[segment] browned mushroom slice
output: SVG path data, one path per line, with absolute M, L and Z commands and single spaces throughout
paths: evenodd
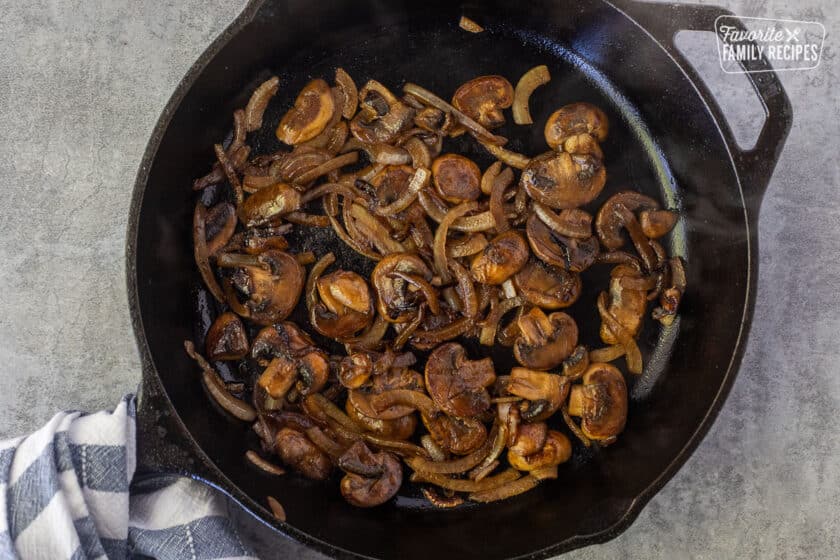
M 417 423 L 417 419 L 416 415 L 412 414 L 389 420 L 385 420 L 380 418 L 373 418 L 364 414 L 355 407 L 349 398 L 345 405 L 345 409 L 349 417 L 365 429 L 387 439 L 402 440 L 408 439 L 415 431 Z
M 533 214 L 529 218 L 526 225 L 526 231 L 530 247 L 535 255 L 548 264 L 562 267 L 573 272 L 580 272 L 586 269 L 596 261 L 599 253 L 598 239 L 592 236 L 586 239 L 580 239 L 563 236 L 551 230 L 537 215 Z
M 271 398 L 278 401 L 282 401 L 294 385 L 298 378 L 298 369 L 295 360 L 283 355 L 278 355 L 269 362 L 258 379 L 257 383 Z
M 337 373 L 337 377 L 340 383 L 345 387 L 349 389 L 355 389 L 360 387 L 369 379 L 373 372 L 373 360 L 370 354 L 363 352 L 355 352 L 341 359 Z
M 391 453 L 384 451 L 373 453 L 364 442 L 359 441 L 353 444 L 338 460 L 338 465 L 346 474 L 340 484 L 341 493 L 349 503 L 358 507 L 371 507 L 383 504 L 394 496 L 402 483 L 402 468 L 399 460 Z
M 527 456 L 539 452 L 545 445 L 548 435 L 548 427 L 545 422 L 539 421 L 523 424 L 517 422 L 511 422 L 511 419 L 519 417 L 512 413 L 508 418 L 508 425 L 515 425 L 515 430 L 510 432 L 508 441 L 510 442 L 509 448 L 511 452 L 515 453 L 521 456 Z M 519 410 L 511 407 L 511 411 L 517 411 Z
M 431 287 L 429 283 L 432 279 L 432 272 L 420 257 L 414 254 L 404 253 L 395 253 L 385 257 L 378 263 L 373 272 L 371 279 L 377 298 L 377 308 L 379 312 L 387 321 L 395 323 L 407 322 L 414 318 L 421 303 L 428 300 L 427 293 Z M 406 276 L 410 276 L 412 281 L 406 280 Z
M 270 250 L 257 255 L 221 255 L 217 262 L 219 266 L 232 265 L 231 282 L 237 293 L 231 295 L 237 299 L 236 303 L 246 312 L 248 318 L 261 325 L 268 325 L 285 319 L 295 307 L 300 297 L 303 287 L 304 277 L 303 268 L 293 256 L 283 251 Z M 223 260 L 222 257 L 227 257 L 232 260 Z M 239 298 L 245 301 L 243 305 Z
M 468 360 L 464 347 L 456 343 L 447 343 L 438 347 L 428 358 L 425 369 L 425 378 L 427 390 L 438 408 L 450 415 L 464 418 L 478 416 L 490 407 L 490 396 L 486 388 L 493 384 L 496 378 L 492 360 L 488 358 L 477 360 Z
M 545 264 L 538 260 L 532 259 L 521 271 L 514 276 L 515 285 L 526 300 L 534 305 L 547 309 L 558 309 L 567 307 L 573 304 L 579 298 L 582 288 L 582 284 L 579 275 L 558 267 Z
M 450 416 L 442 412 L 437 411 L 432 414 L 421 414 L 422 420 L 434 442 L 445 450 L 458 455 L 466 455 L 478 449 L 487 440 L 487 431 L 485 425 L 479 420 L 475 418 L 458 418 Z
M 624 265 L 618 265 L 612 270 L 611 275 L 609 294 L 608 312 L 634 337 L 639 333 L 647 305 L 647 294 L 645 290 L 626 288 L 622 279 L 642 279 L 641 273 L 632 266 Z M 601 339 L 607 344 L 619 344 L 619 340 L 606 324 L 602 323 L 600 331 Z
M 581 418 L 581 429 L 585 436 L 604 445 L 612 443 L 625 426 L 628 405 L 626 384 L 620 371 L 612 365 L 604 363 L 593 363 L 582 377 L 582 384 L 572 386 L 569 401 L 569 414 Z
M 371 418 L 391 420 L 407 416 L 416 409 L 412 406 L 404 404 L 395 404 L 382 409 L 377 409 L 371 402 L 371 397 L 383 393 L 395 390 L 403 390 L 420 392 L 424 390 L 425 385 L 423 375 L 416 371 L 403 367 L 394 367 L 372 377 L 369 385 L 353 390 L 348 391 L 348 399 L 359 412 Z
M 237 360 L 243 358 L 249 351 L 248 340 L 244 325 L 237 315 L 231 312 L 225 312 L 215 320 L 208 331 L 205 344 L 207 357 L 211 360 Z
M 470 270 L 473 278 L 478 282 L 491 285 L 498 285 L 503 283 L 523 268 L 528 261 L 529 253 L 527 245 L 521 234 L 515 230 L 510 230 L 497 236 L 480 252 L 476 254 L 471 263 Z
M 325 353 L 314 346 L 312 339 L 295 325 L 289 322 L 282 322 L 261 329 L 252 343 L 251 354 L 260 364 L 267 367 L 259 381 L 271 396 L 278 399 L 283 397 L 295 382 L 297 391 L 304 396 L 321 390 L 326 383 L 329 373 L 329 363 Z M 270 390 L 269 384 L 276 384 L 276 391 Z
M 315 480 L 325 480 L 329 475 L 332 469 L 332 465 L 328 456 L 311 442 L 303 433 L 288 427 L 284 427 L 277 432 L 275 448 L 284 463 L 308 478 Z
M 576 154 L 547 152 L 532 159 L 521 175 L 520 183 L 531 198 L 550 207 L 559 209 L 574 208 L 584 205 L 595 199 L 601 193 L 606 181 L 606 171 L 601 159 L 587 154 L 580 155 Z
M 321 303 L 313 306 L 310 315 L 312 325 L 319 333 L 332 338 L 343 339 L 351 336 L 367 327 L 372 321 L 374 313 L 372 299 L 368 285 L 360 275 L 350 271 L 339 270 L 319 278 L 316 283 L 317 290 L 320 297 Z
M 555 374 L 516 367 L 511 369 L 510 379 L 506 391 L 511 394 L 522 398 L 529 402 L 520 403 L 520 416 L 523 421 L 532 422 L 537 422 L 547 419 L 557 411 L 565 400 L 569 391 L 568 381 L 562 376 Z
M 572 317 L 562 312 L 554 312 L 547 316 L 540 308 L 534 308 L 517 319 L 520 335 L 514 344 L 514 354 L 518 362 L 524 366 L 532 369 L 545 370 L 555 367 L 562 363 L 565 358 L 569 356 L 577 344 L 578 334 L 577 325 Z
M 554 112 L 547 120 L 544 131 L 545 139 L 549 146 L 556 150 L 569 138 L 582 134 L 589 134 L 599 142 L 606 139 L 609 126 L 607 117 L 600 109 L 588 103 L 580 102 L 567 105 Z
M 601 207 L 596 217 L 595 226 L 598 236 L 605 248 L 612 251 L 617 250 L 625 244 L 621 233 L 626 224 L 624 213 L 617 210 L 621 206 L 632 213 L 642 210 L 657 210 L 660 206 L 653 198 L 634 191 L 622 191 L 610 197 Z
M 512 447 L 508 452 L 507 458 L 512 467 L 518 470 L 527 472 L 556 466 L 567 461 L 571 456 L 572 452 L 571 443 L 567 437 L 563 434 L 553 430 L 548 431 L 545 443 L 539 451 L 525 455 L 517 453 Z
M 245 227 L 259 226 L 278 216 L 282 216 L 300 209 L 301 203 L 301 194 L 292 187 L 284 183 L 277 183 L 271 186 L 259 190 L 247 198 L 239 207 L 238 214 L 240 220 Z
M 667 210 L 642 210 L 639 215 L 639 221 L 643 232 L 649 239 L 657 239 L 664 236 L 673 229 L 678 217 L 677 213 Z
M 456 154 L 444 154 L 434 159 L 431 167 L 434 183 L 438 193 L 446 200 L 454 204 L 477 200 L 481 194 L 480 186 L 481 180 L 481 173 L 477 165 L 466 157 Z
M 503 110 L 510 107 L 513 102 L 514 89 L 508 80 L 501 76 L 490 75 L 476 78 L 460 86 L 456 91 L 452 100 L 452 105 L 459 110 L 486 128 L 491 129 L 496 128 L 504 124 L 505 120 Z
M 411 126 L 414 117 L 415 111 L 397 98 L 386 88 L 380 83 L 371 79 L 359 92 L 359 111 L 350 123 L 350 129 L 353 136 L 363 143 L 371 144 L 379 142 L 390 142 L 400 132 Z
M 205 231 L 207 250 L 208 256 L 213 256 L 223 247 L 228 243 L 233 235 L 237 223 L 236 210 L 232 204 L 224 202 L 218 204 L 207 210 L 205 221 Z
M 324 130 L 333 118 L 336 109 L 333 95 L 329 86 L 323 79 L 314 79 L 305 86 L 295 101 L 294 107 L 285 114 L 277 128 L 276 133 L 277 139 L 289 145 L 295 145 L 313 139 Z

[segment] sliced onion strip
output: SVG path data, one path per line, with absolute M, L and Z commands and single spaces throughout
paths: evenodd
M 530 113 L 529 104 L 529 100 L 531 95 L 536 88 L 549 82 L 551 77 L 546 65 L 539 65 L 527 71 L 519 80 L 515 88 L 512 108 L 513 118 L 515 123 L 520 125 L 533 124 L 533 120 Z

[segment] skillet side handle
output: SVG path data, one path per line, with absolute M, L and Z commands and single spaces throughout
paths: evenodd
M 716 32 L 716 21 L 722 16 L 733 16 L 732 12 L 720 7 L 685 4 L 668 4 L 641 2 L 634 0 L 613 0 L 614 4 L 647 30 L 679 64 L 694 83 L 721 126 L 738 171 L 743 186 L 750 217 L 756 221 L 761 199 L 767 187 L 792 124 L 792 109 L 790 101 L 776 73 L 763 55 L 759 59 L 746 61 L 741 64 L 766 113 L 766 119 L 755 145 L 751 150 L 743 150 L 738 147 L 731 129 L 715 99 L 693 67 L 682 55 L 674 43 L 674 37 L 680 30 L 691 30 Z M 745 30 L 743 23 L 736 17 L 729 21 L 741 30 Z

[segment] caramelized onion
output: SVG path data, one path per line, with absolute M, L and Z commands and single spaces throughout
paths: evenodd
M 533 67 L 523 75 L 518 82 L 515 88 L 512 108 L 514 123 L 522 125 L 534 123 L 530 113 L 529 104 L 529 100 L 531 95 L 536 88 L 549 82 L 551 78 L 548 68 L 544 65 Z
M 427 104 L 453 116 L 465 127 L 480 140 L 495 145 L 501 145 L 505 143 L 507 139 L 491 134 L 488 130 L 459 110 L 431 92 L 413 83 L 407 83 L 403 88 L 404 92 L 409 93 Z
M 498 145 L 487 142 L 481 142 L 482 146 L 494 157 L 505 164 L 518 169 L 525 169 L 531 161 L 531 159 L 523 155 L 506 149 Z
M 212 295 L 220 302 L 224 302 L 225 298 L 223 293 L 210 266 L 206 238 L 205 223 L 206 225 L 206 207 L 200 201 L 196 203 L 193 219 L 193 226 L 192 230 L 193 234 L 194 254 L 195 261 L 201 276 L 206 286 Z
M 454 207 L 446 213 L 437 228 L 434 239 L 434 262 L 436 271 L 444 283 L 448 283 L 451 279 L 446 257 L 446 244 L 449 228 L 454 221 L 477 208 L 477 203 L 473 202 L 466 202 Z
M 248 102 L 244 113 L 245 127 L 246 131 L 251 132 L 261 129 L 264 113 L 271 99 L 277 92 L 279 88 L 279 78 L 275 76 L 264 82 L 255 89 Z

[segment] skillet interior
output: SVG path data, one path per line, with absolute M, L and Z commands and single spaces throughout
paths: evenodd
M 260 505 L 267 494 L 277 496 L 287 509 L 293 535 L 323 547 L 374 556 L 427 557 L 432 554 L 507 557 L 540 551 L 568 539 L 612 529 L 638 497 L 645 494 L 683 451 L 714 404 L 727 375 L 740 335 L 748 284 L 749 265 L 746 222 L 738 183 L 720 132 L 688 80 L 657 45 L 621 13 L 598 2 L 538 2 L 520 13 L 502 6 L 465 9 L 492 32 L 471 36 L 455 26 L 462 8 L 454 5 L 347 2 L 324 4 L 293 2 L 264 11 L 209 63 L 176 110 L 151 167 L 140 210 L 136 243 L 136 283 L 140 314 L 153 364 L 175 409 L 200 447 L 235 486 Z M 547 63 L 554 79 L 535 94 L 532 109 L 537 125 L 524 129 L 511 124 L 500 132 L 512 139 L 510 147 L 532 155 L 545 149 L 541 127 L 551 110 L 571 101 L 588 100 L 607 110 L 612 127 L 604 148 L 609 180 L 600 201 L 619 188 L 635 188 L 680 208 L 685 218 L 669 240 L 671 251 L 688 258 L 689 289 L 678 328 L 665 333 L 650 323 L 642 338 L 647 373 L 633 387 L 627 428 L 616 444 L 600 452 L 584 454 L 561 470 L 560 479 L 506 503 L 449 511 L 427 510 L 409 487 L 393 504 L 363 512 L 344 503 L 335 484 L 312 483 L 295 476 L 272 479 L 254 474 L 242 457 L 249 427 L 228 421 L 209 407 L 192 364 L 183 353 L 181 340 L 201 337 L 203 324 L 212 313 L 193 263 L 189 227 L 192 205 L 191 179 L 205 173 L 212 160 L 212 145 L 229 132 L 232 109 L 243 105 L 254 86 L 272 72 L 281 77 L 281 90 L 266 114 L 266 123 L 275 123 L 305 82 L 315 76 L 331 77 L 335 66 L 341 65 L 360 83 L 374 77 L 397 91 L 405 80 L 415 81 L 447 98 L 460 83 L 480 74 L 499 73 L 514 81 L 529 67 Z M 570 311 L 580 323 L 583 341 L 598 346 L 594 285 L 604 282 L 585 278 L 591 289 Z M 490 161 L 467 140 L 448 145 L 471 155 L 484 166 Z M 269 127 L 251 142 L 261 151 L 277 147 Z M 505 351 L 494 355 L 500 374 L 510 365 Z M 319 255 L 322 238 L 307 239 Z

